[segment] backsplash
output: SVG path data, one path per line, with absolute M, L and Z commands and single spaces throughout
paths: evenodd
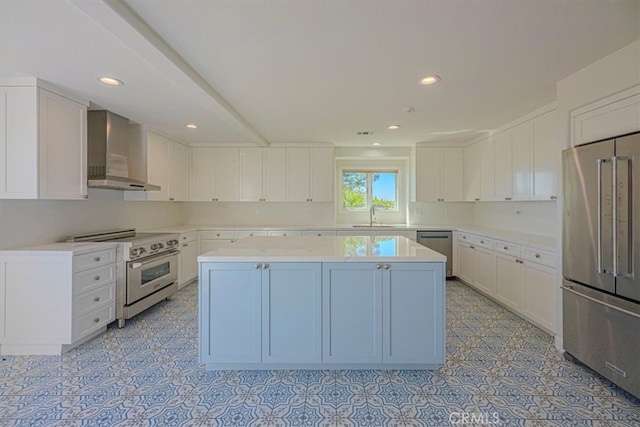
M 513 201 L 511 202 L 486 202 L 474 203 L 473 212 L 473 224 L 478 226 L 503 229 L 550 236 L 556 236 L 558 228 L 557 204 L 553 201 L 537 201 L 533 202 L 521 201 Z
M 414 202 L 410 204 L 409 210 L 410 224 L 414 225 L 468 225 L 473 223 L 473 203 L 457 202 Z
M 0 200 L 0 250 L 5 249 L 29 246 L 60 241 L 69 235 L 106 230 L 132 227 L 141 230 L 182 224 L 182 204 L 169 202 L 124 202 L 122 191 L 94 189 L 89 189 L 89 199 L 76 201 L 48 200 Z

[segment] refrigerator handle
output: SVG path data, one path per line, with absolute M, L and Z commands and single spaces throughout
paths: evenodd
M 613 212 L 612 229 L 613 240 L 612 244 L 613 264 L 612 262 L 613 277 L 618 277 L 618 178 L 617 170 L 618 172 L 618 158 L 614 156 L 612 159 L 612 210 Z
M 630 259 L 630 252 L 629 239 L 632 234 L 633 220 L 632 186 L 632 159 L 628 157 L 614 157 L 613 177 L 614 187 L 614 195 L 613 204 L 615 217 L 613 222 L 614 242 L 613 251 L 614 255 L 613 266 L 613 271 L 614 277 L 627 276 L 633 275 L 632 268 L 633 263 Z M 626 175 L 621 176 L 618 166 L 620 161 L 626 163 L 626 167 L 621 169 Z M 620 187 L 624 190 L 619 193 L 618 177 L 625 186 Z M 620 255 L 622 255 L 622 272 L 620 264 Z M 622 236 L 622 242 L 618 241 L 620 236 Z M 622 231 L 618 227 L 626 227 Z M 618 211 L 623 209 L 623 213 Z
M 597 217 L 597 273 L 604 273 L 602 263 L 602 165 L 605 159 L 597 159 Z

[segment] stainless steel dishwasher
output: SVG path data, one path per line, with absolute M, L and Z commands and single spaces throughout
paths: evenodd
M 417 230 L 417 243 L 427 247 L 446 256 L 447 260 L 445 268 L 446 273 L 446 277 L 452 277 L 453 256 L 452 245 L 452 231 L 423 231 Z

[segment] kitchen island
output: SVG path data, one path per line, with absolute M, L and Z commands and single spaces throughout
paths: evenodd
M 445 359 L 445 288 L 444 265 L 446 257 L 401 236 L 350 236 L 346 237 L 252 237 L 243 239 L 199 256 L 199 357 L 209 370 L 262 369 L 434 369 L 442 365 Z

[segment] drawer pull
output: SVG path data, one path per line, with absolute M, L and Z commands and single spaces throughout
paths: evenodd
M 94 321 L 94 323 L 99 323 L 100 322 L 100 318 L 95 318 Z
M 468 246 L 472 249 L 475 249 L 475 246 L 472 245 Z
M 380 269 L 383 267 L 379 264 L 376 264 L 376 269 Z
M 183 236 L 182 239 L 185 240 L 186 240 L 186 236 Z
M 101 257 L 97 256 L 99 257 L 95 257 L 94 259 L 97 263 L 98 262 L 101 260 Z
M 481 240 L 480 243 L 483 244 L 486 242 L 483 240 Z
M 182 247 L 186 247 L 189 245 L 187 244 L 183 244 Z
M 100 297 L 98 296 L 94 298 L 95 303 L 96 302 L 99 302 L 100 301 Z
M 504 246 L 503 248 L 504 250 L 508 250 L 508 246 Z
M 480 198 L 476 198 L 473 200 L 477 201 L 480 201 Z
M 262 267 L 258 264 L 255 264 L 254 267 L 255 269 L 259 269 Z
M 384 266 L 385 271 L 386 270 L 390 269 L 390 265 L 386 264 Z
M 539 259 L 540 257 L 541 259 L 541 255 L 539 254 L 535 254 L 535 258 Z
M 98 275 L 99 276 L 95 276 L 94 279 L 95 281 L 99 281 L 101 277 Z

